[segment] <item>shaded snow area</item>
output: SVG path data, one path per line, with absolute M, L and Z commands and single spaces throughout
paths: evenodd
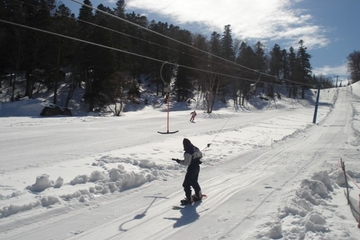
M 252 99 L 245 107 L 233 108 L 232 102 L 208 115 L 194 105 L 171 104 L 169 130 L 174 134 L 158 134 L 167 131 L 166 106 L 144 106 L 140 111 L 130 110 L 123 113 L 121 117 L 76 115 L 72 117 L 63 116 L 43 118 L 38 116 L 45 104 L 43 99 L 26 100 L 0 104 L 0 239 L 16 240 L 41 239 L 81 239 L 88 240 L 111 239 L 335 239 L 360 239 L 360 230 L 345 197 L 345 179 L 340 166 L 340 159 L 344 162 L 349 175 L 350 197 L 359 200 L 360 170 L 359 158 L 360 128 L 360 84 L 346 87 L 322 90 L 315 125 L 313 121 L 316 91 L 308 91 L 305 100 L 282 98 L 275 101 Z M 182 158 L 183 152 L 182 140 L 185 136 L 203 151 L 204 156 L 199 179 L 202 190 L 208 197 L 196 205 L 174 210 L 184 196 L 182 184 L 186 169 L 170 158 Z M 190 112 L 195 109 L 198 113 L 194 123 L 190 122 Z

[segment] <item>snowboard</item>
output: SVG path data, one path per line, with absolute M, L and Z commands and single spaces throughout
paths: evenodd
M 179 209 L 183 209 L 188 206 L 194 206 L 195 204 L 204 200 L 208 197 L 206 196 L 208 195 L 202 194 L 202 199 L 200 200 L 194 201 L 190 204 L 186 204 L 174 205 L 172 208 L 175 210 Z

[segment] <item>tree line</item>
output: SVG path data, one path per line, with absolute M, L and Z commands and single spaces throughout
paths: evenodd
M 146 74 L 149 84 L 156 86 L 156 94 L 163 96 L 169 94 L 178 101 L 185 101 L 193 97 L 194 91 L 202 93 L 196 97 L 204 102 L 207 112 L 211 112 L 216 100 L 224 100 L 225 96 L 232 95 L 236 104 L 242 104 L 250 95 L 256 86 L 263 86 L 268 96 L 273 98 L 277 93 L 277 85 L 287 86 L 289 97 L 297 97 L 299 92 L 304 98 L 304 90 L 319 83 L 326 87 L 332 86 L 328 78 L 313 75 L 310 61 L 311 57 L 307 52 L 304 41 L 300 40 L 298 48 L 283 49 L 276 43 L 267 55 L 263 42 L 258 41 L 253 45 L 232 37 L 231 25 L 225 25 L 222 34 L 214 31 L 209 38 L 201 34 L 195 33 L 166 22 L 149 21 L 146 17 L 135 13 L 127 13 L 125 0 L 118 0 L 114 9 L 100 4 L 95 10 L 84 5 L 92 6 L 91 0 L 84 0 L 77 17 L 65 4 L 57 5 L 57 0 L 0 0 L 0 19 L 30 27 L 28 28 L 0 22 L 0 73 L 11 73 L 10 83 L 12 87 L 11 100 L 15 100 L 16 76 L 25 71 L 26 86 L 24 96 L 32 97 L 36 83 L 41 83 L 54 89 L 53 104 L 57 103 L 58 84 L 63 81 L 65 72 L 72 72 L 72 77 L 68 79 L 68 94 L 67 105 L 75 88 L 81 85 L 85 90 L 84 99 L 88 104 L 88 110 L 107 105 L 115 105 L 115 115 L 120 115 L 123 104 L 127 101 L 136 101 L 140 97 L 139 82 L 140 76 Z M 33 29 L 40 29 L 45 31 L 37 31 Z
M 350 74 L 351 82 L 354 83 L 360 81 L 360 51 L 354 51 L 348 55 L 347 60 L 347 65 L 348 71 Z

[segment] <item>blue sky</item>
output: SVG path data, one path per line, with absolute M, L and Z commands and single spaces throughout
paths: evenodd
M 208 37 L 214 30 L 221 34 L 225 25 L 230 24 L 233 38 L 243 40 L 252 45 L 259 41 L 265 44 L 267 53 L 271 50 L 275 43 L 286 50 L 291 46 L 297 49 L 299 40 L 303 40 L 308 51 L 312 55 L 311 62 L 314 74 L 322 74 L 335 79 L 337 75 L 342 80 L 347 80 L 349 76 L 347 72 L 346 61 L 347 56 L 354 51 L 360 51 L 360 0 L 354 0 L 233 0 L 224 0 L 220 3 L 216 0 L 126 0 L 126 11 L 146 15 L 149 21 L 153 20 L 167 22 L 188 30 L 194 33 L 199 32 Z M 90 0 L 95 8 L 101 3 L 111 8 L 115 6 L 116 0 Z M 80 5 L 70 0 L 60 0 L 77 15 Z

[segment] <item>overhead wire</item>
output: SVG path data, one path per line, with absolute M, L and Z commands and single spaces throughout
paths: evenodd
M 55 14 L 62 16 L 97 27 L 123 35 L 132 38 L 154 45 L 173 51 L 188 55 L 188 56 L 197 58 L 201 60 L 207 61 L 209 63 L 215 63 L 219 65 L 227 68 L 231 68 L 235 70 L 242 71 L 249 71 L 254 74 L 259 74 L 272 77 L 278 79 L 276 76 L 270 75 L 247 67 L 233 62 L 218 56 L 211 53 L 187 44 L 160 33 L 157 32 L 142 26 L 125 19 L 119 17 L 86 4 L 81 3 L 75 0 L 69 0 L 82 5 L 105 14 L 141 28 L 181 44 L 206 54 L 217 58 L 233 64 L 237 67 L 242 67 L 245 69 L 241 69 L 235 68 L 232 64 L 231 66 L 212 61 L 208 59 L 204 59 L 195 55 L 190 54 L 162 45 L 146 40 L 109 28 L 86 21 L 57 13 Z M 163 60 L 172 65 L 200 71 L 208 73 L 215 74 L 221 76 L 233 78 L 250 82 L 254 82 L 254 80 L 242 77 L 233 76 L 217 72 L 209 71 L 192 67 L 169 62 L 167 60 Z M 299 86 L 307 85 L 312 86 L 312 84 L 307 84 L 285 79 L 281 79 L 284 81 L 295 84 Z M 24 2 L 20 0 L 16 0 L 22 3 L 28 5 L 35 7 L 35 6 L 29 3 Z M 133 53 L 123 50 L 124 53 L 132 54 L 134 55 L 137 53 Z M 263 83 L 267 83 L 269 82 L 256 81 Z M 99 47 L 102 44 L 98 44 Z M 146 55 L 138 54 L 144 56 Z
M 85 40 L 69 36 L 63 34 L 57 33 L 42 29 L 29 26 L 4 20 L 0 19 L 0 22 L 2 22 L 29 29 L 57 36 L 84 43 L 90 44 L 95 46 L 102 47 L 107 49 L 116 51 L 135 56 L 144 58 L 162 63 L 165 62 L 170 65 L 181 67 L 193 70 L 194 71 L 199 71 L 204 73 L 208 73 L 220 76 L 242 80 L 252 82 L 253 80 L 251 79 L 240 77 L 222 73 L 206 70 L 194 67 L 183 65 L 176 63 L 168 62 L 169 61 L 158 59 L 141 54 L 139 54 L 132 52 L 100 44 Z M 109 29 L 92 23 L 86 22 L 89 24 L 99 27 L 101 27 L 107 30 L 111 30 L 122 34 L 121 32 L 116 31 L 112 29 Z M 24 4 L 30 5 L 32 4 L 24 3 L 23 1 Z M 175 49 L 170 49 L 173 50 Z
M 147 40 L 119 31 L 103 26 L 87 21 L 77 18 L 71 16 L 63 15 L 59 13 L 56 12 L 55 14 L 61 17 L 64 17 L 80 22 L 109 31 L 131 38 L 144 42 L 148 43 L 148 44 L 157 46 L 172 51 L 187 55 L 194 58 L 205 61 L 208 63 L 213 63 L 218 65 L 219 66 L 225 67 L 229 68 L 230 67 L 235 70 L 240 70 L 240 69 L 227 65 L 207 59 L 202 58 L 196 55 L 190 54 L 180 50 L 176 49 Z M 15 0 L 29 6 L 36 8 L 36 6 L 32 4 L 24 2 L 21 0 Z M 244 77 L 242 80 L 246 80 Z M 42 8 L 42 9 L 47 10 L 49 9 L 46 9 Z M 241 69 L 242 70 L 240 71 L 244 71 L 244 69 Z M 209 53 L 205 51 L 208 55 Z M 246 69 L 245 69 L 245 70 L 250 71 Z
M 152 41 L 147 40 L 122 32 L 103 26 L 87 21 L 77 18 L 70 16 L 65 15 L 58 13 L 56 13 L 54 14 L 60 17 L 65 17 L 72 20 L 90 25 L 96 27 L 115 33 L 120 34 L 127 37 L 131 38 L 153 45 L 169 50 L 183 54 L 185 54 L 191 57 L 194 57 L 199 59 L 200 60 L 205 60 L 205 59 L 198 57 L 198 56 L 187 53 L 184 52 L 177 49 L 171 48 L 167 46 L 152 42 Z M 35 8 L 36 6 L 32 4 L 28 3 L 26 3 L 20 0 L 15 0 L 22 3 L 26 5 L 32 6 Z M 207 61 L 211 63 L 216 63 L 210 60 L 206 60 Z M 43 10 L 47 10 L 49 9 L 45 9 Z M 226 65 L 220 64 L 224 66 Z
M 146 31 L 147 31 L 165 38 L 180 44 L 196 50 L 226 62 L 248 70 L 256 73 L 259 70 L 252 69 L 227 59 L 221 57 L 211 53 L 195 47 L 175 39 L 158 32 L 135 23 L 123 18 L 114 15 L 110 13 L 89 5 L 82 3 L 77 0 L 69 0 L 76 3 L 107 15 L 129 24 L 145 30 Z M 298 82 L 286 79 L 282 79 L 283 81 L 295 83 L 303 86 L 305 85 L 310 86 L 314 86 L 311 84 Z M 260 72 L 262 75 L 270 77 L 277 79 L 278 77 L 266 73 Z
M 80 2 L 75 0 L 70 0 L 79 4 L 97 11 L 126 22 L 140 28 L 171 40 L 206 54 L 217 58 L 232 64 L 234 64 L 238 67 L 242 67 L 241 71 L 247 70 L 253 73 L 261 74 L 262 75 L 269 76 L 273 78 L 278 79 L 278 77 L 261 72 L 236 63 L 227 59 L 218 56 L 197 48 L 193 46 L 189 45 L 165 35 L 152 30 L 132 22 L 109 13 Z M 111 31 L 139 40 L 144 41 L 157 46 L 163 47 L 169 50 L 174 51 L 180 52 L 187 55 L 203 60 L 204 59 L 184 52 L 155 43 L 141 39 L 131 35 L 108 28 L 89 22 L 79 19 L 74 19 L 81 22 L 82 22 Z M 188 69 L 197 70 L 205 72 L 238 79 L 252 82 L 254 80 L 245 78 L 232 76 L 228 74 L 224 74 L 217 72 L 208 71 L 188 66 L 180 65 L 175 63 L 167 62 L 170 64 L 183 67 L 187 67 Z M 312 84 L 306 84 L 286 79 L 281 80 L 284 81 L 294 83 L 299 85 L 307 85 L 312 86 Z M 230 67 L 236 70 L 241 70 L 232 66 L 221 64 L 217 62 L 215 63 L 223 66 Z M 123 51 L 133 55 L 137 53 L 130 53 L 132 52 Z M 21 1 L 21 0 L 17 0 L 25 4 L 32 5 Z M 213 63 L 213 61 L 207 59 L 208 62 Z M 268 82 L 263 82 L 258 80 L 257 82 L 267 83 Z M 138 55 L 145 56 L 140 54 Z
M 13 25 L 20 27 L 26 28 L 32 30 L 41 32 L 57 36 L 84 43 L 108 49 L 139 57 L 144 58 L 162 63 L 166 61 L 167 60 L 162 60 L 151 57 L 145 55 L 139 54 L 116 48 L 100 44 L 85 40 L 69 36 L 62 34 L 57 33 L 46 30 L 41 29 L 29 26 L 0 19 L 0 22 Z M 185 68 L 190 69 L 196 71 L 213 74 L 225 77 L 248 81 L 254 81 L 251 79 L 249 79 L 231 75 L 206 70 L 179 64 L 170 62 L 167 62 L 167 64 L 171 65 Z
M 202 58 L 196 55 L 190 54 L 183 51 L 181 51 L 177 49 L 171 48 L 167 46 L 152 42 L 153 41 L 146 40 L 129 34 L 122 32 L 103 26 L 93 23 L 72 17 L 64 15 L 62 15 L 58 13 L 56 13 L 57 15 L 66 17 L 70 19 L 94 26 L 95 27 L 102 28 L 102 29 L 110 31 L 114 33 L 120 34 L 127 37 L 131 38 L 153 45 L 172 51 L 179 53 L 184 54 L 190 57 L 196 58 L 203 61 L 207 61 L 208 63 L 212 63 L 225 67 L 230 67 L 235 70 L 240 70 L 240 69 L 236 68 L 233 66 L 229 66 L 221 63 L 215 62 L 211 60 Z M 242 72 L 243 70 L 241 69 Z
M 59 14 L 60 13 L 56 13 L 57 15 L 66 17 L 70 19 L 94 26 L 106 30 L 128 37 L 153 45 L 169 50 L 183 54 L 187 55 L 190 57 L 196 58 L 200 60 L 206 61 L 209 63 L 213 63 L 223 67 L 229 67 L 235 70 L 245 71 L 243 69 L 239 69 L 235 66 L 231 66 L 227 65 L 207 59 L 202 58 L 196 55 L 191 54 L 166 46 L 147 40 L 138 37 L 122 32 L 103 26 L 77 18 L 77 19 L 73 17 Z M 249 81 L 253 81 L 253 80 L 245 78 L 238 78 L 241 80 Z M 254 70 L 257 72 L 250 71 L 251 73 L 256 74 L 262 73 L 257 70 Z M 288 80 L 288 82 L 290 82 L 298 84 L 298 82 Z M 258 80 L 256 82 L 266 83 L 268 82 L 263 82 Z M 246 69 L 244 69 L 248 71 L 250 70 Z M 299 86 L 304 84 L 299 84 Z
M 100 28 L 132 38 L 154 45 L 173 51 L 188 55 L 188 56 L 197 58 L 201 60 L 206 60 L 205 59 L 192 55 L 179 50 L 175 49 L 162 45 L 146 40 L 125 33 L 93 23 L 79 19 L 57 13 L 54 13 L 59 16 L 64 16 L 70 19 L 81 22 Z M 166 60 L 161 60 L 157 59 L 159 63 L 160 62 L 164 62 L 165 61 L 171 65 L 177 66 L 178 67 L 182 67 L 190 69 L 196 71 L 196 70 L 201 71 L 206 73 L 215 74 L 221 76 L 233 78 L 250 82 L 253 80 L 251 79 L 244 78 L 242 77 L 232 76 L 228 74 L 224 74 L 217 72 L 209 71 L 192 67 L 190 66 L 181 65 L 177 63 L 172 63 Z M 35 8 L 36 6 L 32 4 L 24 2 L 20 0 L 15 0 L 17 1 Z M 101 46 L 109 48 L 112 50 L 116 50 L 116 49 L 103 45 L 94 43 L 93 45 Z M 136 53 L 129 52 L 124 50 L 123 53 L 127 53 L 129 54 L 136 55 Z M 216 64 L 223 66 L 229 67 L 230 66 L 226 65 L 216 62 Z M 207 63 L 215 63 L 215 62 L 210 60 L 206 59 Z M 44 30 L 42 30 L 43 32 L 52 33 L 54 32 L 52 32 Z M 145 55 L 140 54 L 137 56 L 141 56 L 140 55 L 145 57 Z M 69 37 L 73 40 L 77 39 L 75 38 Z M 90 44 L 90 40 L 85 42 Z M 35 30 L 35 27 L 31 29 Z M 155 58 L 151 59 L 155 61 Z M 61 34 L 61 35 L 66 36 L 66 35 Z M 239 70 L 239 69 L 234 68 L 234 69 Z M 41 29 L 38 30 L 41 31 Z M 120 48 L 119 51 L 121 51 Z M 26 26 L 25 24 L 24 27 Z
M 233 113 L 231 115 L 223 125 L 220 130 L 214 137 L 211 142 L 206 145 L 208 146 L 203 149 L 208 148 L 209 148 L 211 144 L 223 130 L 226 125 L 227 125 L 228 121 L 232 118 L 235 113 L 235 111 L 233 111 Z M 254 84 L 256 85 L 260 80 L 261 76 L 260 74 L 256 82 Z M 246 94 L 245 98 L 247 97 L 250 92 L 250 91 Z

